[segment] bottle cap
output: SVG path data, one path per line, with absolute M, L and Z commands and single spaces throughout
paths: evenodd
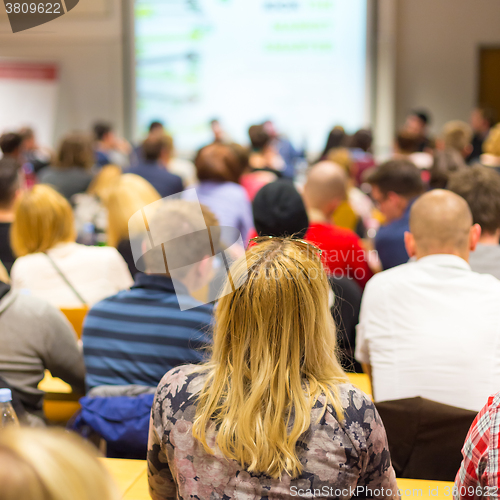
M 0 403 L 12 402 L 12 393 L 10 389 L 4 388 L 2 389 L 0 389 Z

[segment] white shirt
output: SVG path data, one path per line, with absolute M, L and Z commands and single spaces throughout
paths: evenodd
M 103 299 L 131 286 L 133 281 L 125 261 L 115 248 L 109 247 L 90 247 L 71 242 L 58 244 L 47 252 L 75 289 L 90 306 Z M 11 275 L 12 289 L 23 290 L 44 299 L 59 308 L 64 307 L 81 307 L 82 303 L 64 280 L 55 269 L 46 255 L 42 253 L 35 253 L 18 258 L 13 265 Z
M 453 406 L 478 411 L 483 407 L 489 396 L 500 390 L 500 281 L 491 276 L 474 273 L 464 259 L 451 255 L 431 255 L 377 274 L 368 282 L 363 295 L 356 342 L 356 357 L 358 361 L 372 365 L 373 387 L 375 401 L 395 400 L 419 396 Z

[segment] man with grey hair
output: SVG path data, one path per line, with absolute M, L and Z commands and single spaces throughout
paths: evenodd
M 329 273 L 337 276 L 349 278 L 357 282 L 362 288 L 373 275 L 368 263 L 366 255 L 360 244 L 360 238 L 351 230 L 332 225 L 332 216 L 335 211 L 347 198 L 347 176 L 343 168 L 333 162 L 323 161 L 313 166 L 309 171 L 303 191 L 303 196 L 310 223 L 305 239 L 315 244 L 323 251 L 323 261 L 326 268 Z
M 214 215 L 199 203 L 180 200 L 163 200 L 157 204 L 150 205 L 136 215 L 147 220 L 141 252 L 142 256 L 135 264 L 146 272 L 136 274 L 135 282 L 130 290 L 123 291 L 96 304 L 87 315 L 82 336 L 86 369 L 86 387 L 135 385 L 155 387 L 166 372 L 177 365 L 202 362 L 204 356 L 203 349 L 211 344 L 212 304 L 204 305 L 193 298 L 192 293 L 201 288 L 211 275 L 211 264 L 213 253 L 218 251 L 218 222 Z
M 375 402 L 421 397 L 452 406 L 474 411 L 480 410 L 488 396 L 497 392 L 500 384 L 500 282 L 491 276 L 474 273 L 468 263 L 469 255 L 476 247 L 482 229 L 473 220 L 469 207 L 464 199 L 450 191 L 434 190 L 424 195 L 415 202 L 410 213 L 410 231 L 405 234 L 406 249 L 413 261 L 381 273 L 373 278 L 366 288 L 361 307 L 360 321 L 357 332 L 356 358 L 371 375 Z

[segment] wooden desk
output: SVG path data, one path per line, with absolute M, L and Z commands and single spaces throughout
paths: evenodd
M 134 460 L 102 459 L 104 464 L 115 480 L 119 488 L 123 493 L 123 500 L 150 500 L 148 489 L 147 472 L 147 468 L 146 461 Z M 402 500 L 408 500 L 412 499 L 425 500 L 429 499 L 440 500 L 452 500 L 452 496 L 453 482 L 431 481 L 408 479 L 398 479 L 398 486 L 400 490 Z

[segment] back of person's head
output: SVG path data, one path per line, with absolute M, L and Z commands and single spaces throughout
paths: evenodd
M 96 174 L 87 190 L 87 194 L 95 196 L 104 202 L 107 198 L 110 192 L 116 184 L 122 174 L 122 169 L 118 166 L 109 164 L 105 166 Z
M 105 140 L 106 136 L 113 131 L 113 129 L 112 125 L 106 122 L 98 122 L 94 124 L 93 129 L 95 140 L 100 141 Z
M 341 166 L 345 171 L 348 176 L 350 176 L 354 164 L 352 156 L 350 150 L 347 148 L 340 148 L 334 148 L 330 150 L 327 156 L 327 161 L 334 163 Z
M 494 170 L 484 167 L 478 165 L 474 167 L 465 169 L 451 176 L 447 188 L 464 198 L 467 202 L 472 213 L 473 222 L 480 225 L 483 233 L 488 234 L 495 234 L 500 228 L 500 175 Z
M 134 174 L 123 174 L 118 180 L 112 188 L 108 192 L 105 200 L 103 200 L 108 211 L 108 220 L 107 239 L 108 245 L 115 247 L 122 241 L 129 239 L 129 227 L 128 223 L 133 214 L 145 207 L 161 199 L 161 197 L 154 187 L 142 177 Z
M 11 244 L 15 255 L 19 257 L 29 254 L 47 251 L 59 243 L 74 241 L 76 236 L 72 209 L 68 201 L 54 189 L 47 185 L 40 184 L 34 186 L 31 190 L 21 192 L 15 206 L 15 218 L 11 228 Z
M 470 153 L 471 143 L 473 135 L 472 128 L 465 122 L 458 120 L 447 122 L 443 129 L 443 140 L 445 148 L 455 150 L 461 153 Z
M 155 137 L 148 137 L 142 144 L 142 151 L 144 158 L 147 162 L 157 162 L 161 158 L 164 146 L 163 142 L 161 137 Z
M 232 265 L 231 274 L 235 289 L 228 283 L 215 311 L 214 341 L 211 359 L 207 366 L 208 376 L 199 398 L 193 428 L 193 435 L 200 440 L 207 452 L 211 452 L 206 439 L 207 427 L 215 424 L 219 430 L 215 441 L 224 456 L 238 461 L 254 474 L 263 473 L 277 479 L 284 473 L 296 478 L 302 471 L 303 467 L 297 454 L 297 439 L 322 417 L 321 410 L 315 416 L 311 409 L 319 398 L 324 405 L 331 404 L 339 420 L 344 416 L 336 387 L 346 379 L 336 357 L 336 332 L 328 302 L 328 281 L 322 265 L 318 249 L 302 241 L 277 238 L 265 238 L 247 251 L 246 256 Z
M 435 189 L 421 196 L 411 207 L 409 225 L 412 239 L 414 243 L 414 250 L 409 250 L 409 255 L 424 256 L 434 254 L 455 254 L 468 255 L 470 233 L 473 221 L 470 209 L 466 201 L 460 196 L 450 191 Z
M 341 147 L 345 147 L 348 138 L 345 131 L 343 127 L 337 125 L 330 131 L 327 140 L 326 144 L 321 157 L 322 159 L 326 159 L 328 152 L 332 149 Z
M 271 142 L 272 138 L 267 131 L 265 125 L 253 125 L 249 128 L 248 132 L 252 148 L 257 151 L 265 149 Z
M 22 144 L 23 140 L 22 136 L 17 133 L 9 132 L 11 133 L 6 133 L 0 136 L 0 148 L 4 156 L 9 156 L 14 155 L 18 153 Z
M 232 146 L 219 143 L 214 143 L 202 148 L 197 154 L 195 160 L 195 165 L 199 181 L 228 181 L 238 183 L 241 176 L 246 166 L 232 144 Z
M 255 228 L 259 236 L 269 236 L 280 237 L 293 236 L 297 238 L 304 238 L 309 225 L 309 219 L 301 196 L 296 189 L 292 181 L 284 179 L 280 179 L 276 181 L 268 184 L 259 190 L 252 203 Z
M 16 195 L 20 188 L 20 164 L 14 159 L 9 157 L 0 159 L 0 209 L 10 209 L 15 201 Z
M 487 106 L 481 106 L 475 109 L 475 111 L 480 115 L 481 119 L 485 121 L 488 127 L 493 127 L 497 122 L 497 115 L 496 111 L 492 108 Z
M 423 109 L 413 109 L 409 116 L 413 116 L 419 119 L 424 126 L 426 126 L 430 125 L 431 121 L 430 113 L 427 110 Z
M 356 149 L 360 149 L 366 152 L 370 151 L 373 141 L 373 135 L 371 130 L 367 129 L 359 129 L 351 138 L 350 147 Z
M 312 166 L 308 172 L 303 194 L 305 203 L 308 209 L 317 209 L 325 212 L 331 212 L 330 208 L 335 204 L 339 204 L 347 198 L 347 183 L 348 179 L 347 175 L 342 167 L 334 163 L 327 161 L 322 161 Z
M 97 457 L 96 451 L 92 446 L 76 435 L 60 430 L 17 428 L 8 428 L 0 432 L 0 500 L 119 500 L 121 496 L 111 477 Z
M 446 149 L 442 151 L 436 151 L 434 154 L 434 161 L 430 171 L 430 177 L 429 186 L 433 189 L 442 189 L 446 188 L 450 176 L 454 173 L 468 168 L 463 156 L 460 152 L 454 149 Z
M 157 132 L 160 133 L 164 131 L 164 124 L 160 121 L 152 121 L 150 124 L 149 129 L 149 133 L 153 133 Z
M 175 269 L 175 279 L 182 280 L 187 275 L 193 265 L 200 263 L 205 257 L 212 257 L 212 246 L 214 252 L 218 252 L 220 241 L 220 234 L 218 221 L 214 214 L 206 207 L 196 202 L 177 199 L 168 199 L 160 202 L 153 215 L 147 218 L 150 230 L 154 231 L 155 237 L 161 239 L 162 244 L 156 246 L 145 253 L 143 258 L 146 272 L 153 274 L 171 275 L 171 269 Z M 209 227 L 209 232 L 205 229 Z
M 382 194 L 386 196 L 388 193 L 393 192 L 405 198 L 410 199 L 417 197 L 424 191 L 424 185 L 421 176 L 420 170 L 411 162 L 407 160 L 391 160 L 384 163 L 370 173 L 366 178 L 366 182 L 377 187 Z
M 174 149 L 174 142 L 173 138 L 170 134 L 166 133 L 159 133 L 159 139 L 162 145 L 161 154 L 169 158 L 173 157 Z
M 405 130 L 402 130 L 397 133 L 396 138 L 396 145 L 399 153 L 404 154 L 410 154 L 414 153 L 418 151 L 419 145 L 421 139 L 419 135 Z
M 493 127 L 490 131 L 483 145 L 483 149 L 484 153 L 498 157 L 500 157 L 500 123 Z
M 59 168 L 67 168 L 76 167 L 89 170 L 93 166 L 94 162 L 94 156 L 91 139 L 86 133 L 74 132 L 64 137 L 61 142 L 58 150 L 56 163 Z

